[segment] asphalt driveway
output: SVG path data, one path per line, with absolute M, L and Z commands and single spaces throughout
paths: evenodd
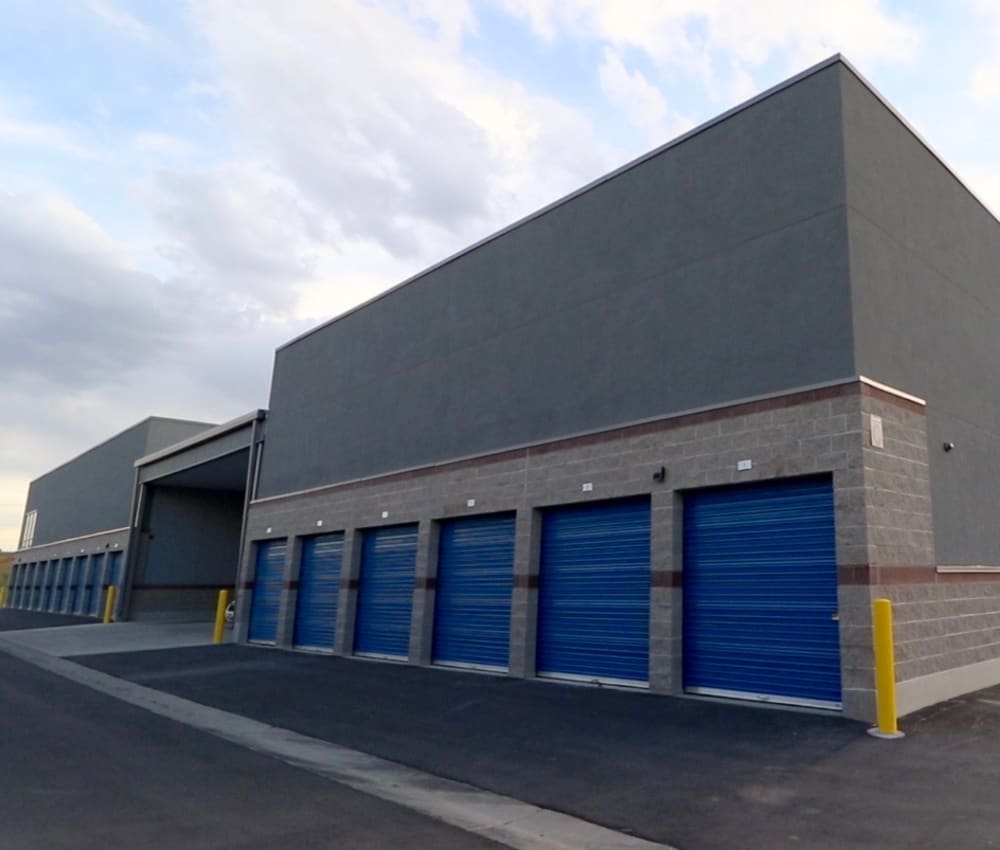
M 1000 848 L 1000 767 L 1000 687 L 951 702 L 905 719 L 906 739 L 890 742 L 870 738 L 862 725 L 833 716 L 664 697 L 610 690 L 227 645 L 76 658 L 78 663 L 196 701 L 356 749 L 687 850 L 897 848 Z

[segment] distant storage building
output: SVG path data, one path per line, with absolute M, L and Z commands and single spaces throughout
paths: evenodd
M 131 525 L 131 511 L 135 480 L 134 460 L 212 427 L 206 423 L 150 417 L 105 441 L 33 481 L 29 487 L 21 537 L 8 594 L 10 605 L 16 608 L 97 616 L 105 586 L 122 587 Z
M 1000 681 L 1000 528 L 995 519 L 1000 468 L 1000 390 L 993 374 L 1000 359 L 1000 224 L 899 116 L 842 58 L 834 57 L 282 347 L 276 354 L 264 451 L 255 462 L 260 433 L 248 440 L 249 493 L 238 586 L 237 635 L 249 642 L 425 664 L 837 709 L 850 717 L 873 717 L 871 600 L 894 599 L 901 713 Z

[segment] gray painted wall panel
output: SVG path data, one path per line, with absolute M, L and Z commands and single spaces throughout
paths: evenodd
M 225 491 L 209 491 L 197 489 L 152 486 L 150 502 L 146 515 L 146 525 L 151 535 L 143 541 L 142 552 L 136 574 L 136 585 L 201 585 L 215 587 L 231 586 L 236 579 L 244 494 Z
M 827 68 L 500 237 L 277 352 L 259 496 L 267 496 L 621 424 L 697 407 L 849 376 L 853 371 L 840 122 L 839 68 Z
M 996 515 L 1000 494 L 1000 389 L 996 378 L 1000 355 L 1000 223 L 977 202 L 954 177 L 850 72 L 844 69 L 844 108 L 854 320 L 859 373 L 926 398 L 930 469 L 938 562 L 948 564 L 1000 564 L 1000 533 Z M 946 454 L 940 447 L 945 440 L 955 442 L 956 450 Z
M 135 471 L 133 465 L 137 458 L 199 432 L 210 426 L 206 424 L 153 418 L 137 424 L 33 481 L 29 487 L 26 511 L 38 510 L 34 545 L 46 543 L 128 525 Z

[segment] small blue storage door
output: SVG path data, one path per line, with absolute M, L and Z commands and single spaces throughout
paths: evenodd
M 92 564 L 90 578 L 90 590 L 88 607 L 85 612 L 94 617 L 99 616 L 104 596 L 103 597 L 105 561 L 105 556 L 102 554 L 96 554 L 92 556 Z
M 35 608 L 40 611 L 44 609 L 46 590 L 54 564 L 50 561 L 46 561 L 41 563 L 36 573 L 35 584 Z
M 123 577 L 123 566 L 122 561 L 123 553 L 119 551 L 110 553 L 108 562 L 107 573 L 105 580 L 105 584 L 115 586 L 120 596 Z
M 543 519 L 539 581 L 536 668 L 539 675 L 634 684 L 648 684 L 650 572 L 650 510 L 648 497 L 571 506 L 546 511 Z
M 839 708 L 841 701 L 837 576 L 832 478 L 824 476 L 718 488 L 684 495 L 683 625 L 684 686 L 690 692 Z
M 334 645 L 344 538 L 343 532 L 310 537 L 304 540 L 302 548 L 293 642 L 296 647 L 312 649 L 332 650 Z
M 17 565 L 12 572 L 11 585 L 9 592 L 9 607 L 14 608 L 20 607 L 20 602 L 21 588 L 23 579 L 24 565 Z
M 56 611 L 62 612 L 66 610 L 69 600 L 75 566 L 75 559 L 65 559 L 62 576 L 62 586 Z
M 250 619 L 248 629 L 248 640 L 257 643 L 273 644 L 276 640 L 277 627 L 282 595 L 285 559 L 287 543 L 284 539 L 257 542 L 256 566 L 251 601 Z
M 91 555 L 85 562 L 79 578 L 79 613 L 85 616 L 89 613 L 90 607 L 92 575 L 97 555 Z
M 43 593 L 43 581 L 45 573 L 48 567 L 48 562 L 44 561 L 38 563 L 33 572 L 31 579 L 31 594 L 30 607 L 34 610 L 40 610 Z
M 72 559 L 67 558 L 55 563 L 52 573 L 52 578 L 50 588 L 50 592 L 46 609 L 51 612 L 57 612 L 61 610 L 64 594 L 64 589 L 68 571 L 72 564 Z
M 357 602 L 354 654 L 404 659 L 408 656 L 410 625 L 414 585 L 418 524 L 371 529 L 363 534 Z
M 515 531 L 515 514 L 463 518 L 443 522 L 440 527 L 435 602 L 432 659 L 435 663 L 469 665 L 501 670 L 508 669 L 510 623 Z
M 76 558 L 70 576 L 68 588 L 68 601 L 65 609 L 70 613 L 76 613 L 79 600 L 79 587 L 82 580 L 86 567 L 87 559 L 84 555 Z

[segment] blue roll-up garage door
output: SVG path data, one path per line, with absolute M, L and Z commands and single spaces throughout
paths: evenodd
M 515 531 L 515 514 L 462 518 L 441 523 L 439 539 L 432 658 L 435 663 L 473 665 L 504 670 L 508 668 L 510 620 Z
M 342 532 L 311 537 L 303 541 L 293 640 L 294 645 L 301 648 L 332 650 L 334 642 L 344 539 Z
M 285 539 L 258 542 L 257 547 L 256 564 L 248 629 L 248 641 L 271 644 L 276 642 L 277 628 L 282 593 L 286 548 L 287 544 Z
M 691 692 L 833 707 L 841 704 L 841 693 L 833 487 L 829 476 L 718 488 L 686 494 L 684 504 L 683 622 L 684 685 Z
M 31 587 L 31 600 L 30 607 L 35 610 L 41 610 L 42 599 L 44 592 L 43 584 L 45 572 L 48 568 L 48 562 L 44 561 L 39 563 L 33 571 Z
M 396 658 L 407 658 L 408 652 L 417 545 L 417 524 L 372 529 L 363 533 L 358 593 L 354 652 L 360 654 Z
M 10 602 L 9 606 L 13 608 L 21 607 L 21 597 L 23 585 L 23 578 L 25 569 L 24 565 L 19 565 L 14 568 L 12 575 L 11 586 L 9 593 Z
M 650 571 L 650 511 L 648 497 L 588 504 L 547 510 L 543 519 L 539 583 L 536 667 L 538 674 L 636 684 L 648 682 Z
M 92 616 L 98 616 L 100 612 L 103 599 L 104 572 L 105 568 L 104 562 L 106 557 L 102 554 L 96 554 L 92 556 L 92 562 L 90 578 L 90 590 L 88 606 L 85 612 Z
M 77 613 L 80 599 L 79 593 L 80 585 L 83 580 L 87 562 L 86 556 L 76 557 L 70 576 L 68 588 L 68 599 L 66 605 L 66 610 L 70 613 Z
M 107 573 L 105 580 L 105 584 L 115 586 L 120 595 L 123 581 L 123 553 L 119 551 L 110 553 L 108 562 Z

